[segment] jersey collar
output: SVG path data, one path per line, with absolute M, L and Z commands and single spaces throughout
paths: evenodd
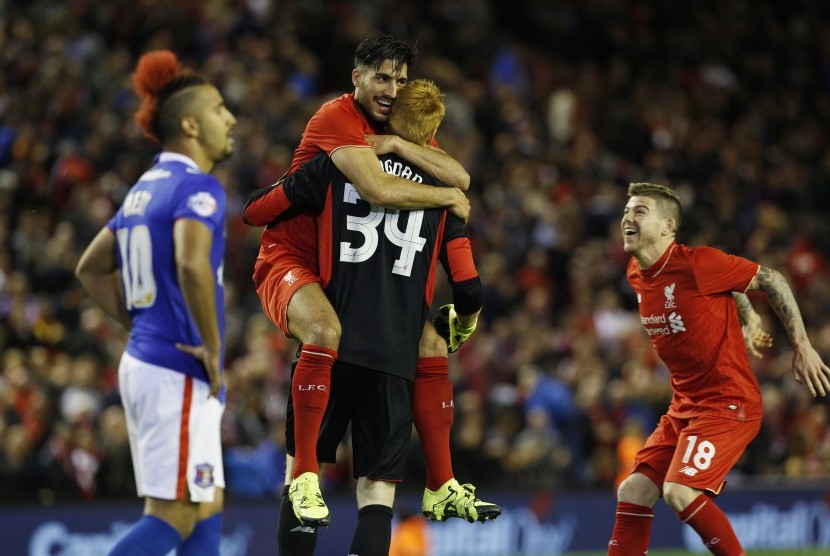
M 195 161 L 186 155 L 179 153 L 165 151 L 159 154 L 157 158 L 158 163 L 171 162 L 179 162 L 195 170 L 201 171 L 201 170 Z
M 642 277 L 646 279 L 652 279 L 658 276 L 666 266 L 673 251 L 677 245 L 676 241 L 671 243 L 671 244 L 657 261 L 647 269 L 643 269 L 639 271 Z

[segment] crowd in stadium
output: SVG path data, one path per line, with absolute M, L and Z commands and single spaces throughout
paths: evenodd
M 136 104 L 128 78 L 138 56 L 149 49 L 171 48 L 218 86 L 237 118 L 236 154 L 214 172 L 229 192 L 228 247 L 225 263 L 228 403 L 222 428 L 229 498 L 277 497 L 283 485 L 285 396 L 295 346 L 263 315 L 250 278 L 259 244 L 259 230 L 246 226 L 239 215 L 247 195 L 283 175 L 309 116 L 326 100 L 350 90 L 353 47 L 366 36 L 388 31 L 416 47 L 417 61 L 409 76 L 433 79 L 446 94 L 447 115 L 436 137 L 442 148 L 461 161 L 472 177 L 470 233 L 486 296 L 478 331 L 449 361 L 455 385 L 454 467 L 460 480 L 475 482 L 480 489 L 613 489 L 670 400 L 669 379 L 640 324 L 634 295 L 627 285 L 619 224 L 629 182 L 647 181 L 672 185 L 686 204 L 680 243 L 712 245 L 783 271 L 795 290 L 814 347 L 830 359 L 830 228 L 826 214 L 830 205 L 830 13 L 820 2 L 771 0 L 688 3 L 599 0 L 575 2 L 466 0 L 329 2 L 203 1 L 11 1 L 0 9 L 0 480 L 3 501 L 41 501 L 135 496 L 129 448 L 117 387 L 117 365 L 127 335 L 86 298 L 73 274 L 79 256 L 153 158 L 154 149 L 131 120 Z M 815 400 L 791 378 L 789 342 L 763 295 L 750 297 L 776 341 L 761 359 L 753 359 L 764 397 L 765 423 L 729 481 L 804 479 L 830 475 L 830 431 L 827 399 Z M 349 490 L 346 447 L 342 463 L 324 474 L 324 491 Z M 420 449 L 411 449 L 409 466 L 412 490 L 423 489 Z M 448 302 L 448 288 L 440 277 L 435 306 Z

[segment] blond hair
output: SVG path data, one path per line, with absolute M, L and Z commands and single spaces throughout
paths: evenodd
M 682 218 L 682 207 L 679 199 L 676 193 L 670 188 L 664 185 L 649 183 L 630 183 L 628 190 L 628 197 L 641 196 L 648 197 L 653 199 L 657 202 L 661 215 L 674 219 L 676 223 L 675 227 L 675 231 L 679 228 Z
M 426 144 L 433 132 L 437 129 L 445 114 L 445 108 L 441 91 L 434 82 L 423 79 L 417 79 L 408 83 L 398 94 L 393 104 L 388 123 L 389 131 L 411 142 L 422 146 Z

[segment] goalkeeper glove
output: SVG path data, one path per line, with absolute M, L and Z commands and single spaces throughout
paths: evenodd
M 449 304 L 441 307 L 438 313 L 433 319 L 433 324 L 438 334 L 444 338 L 448 345 L 448 349 L 450 353 L 457 351 L 463 343 L 467 341 L 476 328 L 477 320 L 468 327 L 463 327 L 461 324 L 453 304 Z

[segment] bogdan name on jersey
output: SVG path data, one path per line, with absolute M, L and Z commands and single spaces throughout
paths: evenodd
M 411 167 L 399 161 L 395 161 L 387 159 L 380 161 L 381 168 L 385 173 L 404 178 L 419 183 L 423 183 L 423 179 L 421 175 L 414 172 Z

